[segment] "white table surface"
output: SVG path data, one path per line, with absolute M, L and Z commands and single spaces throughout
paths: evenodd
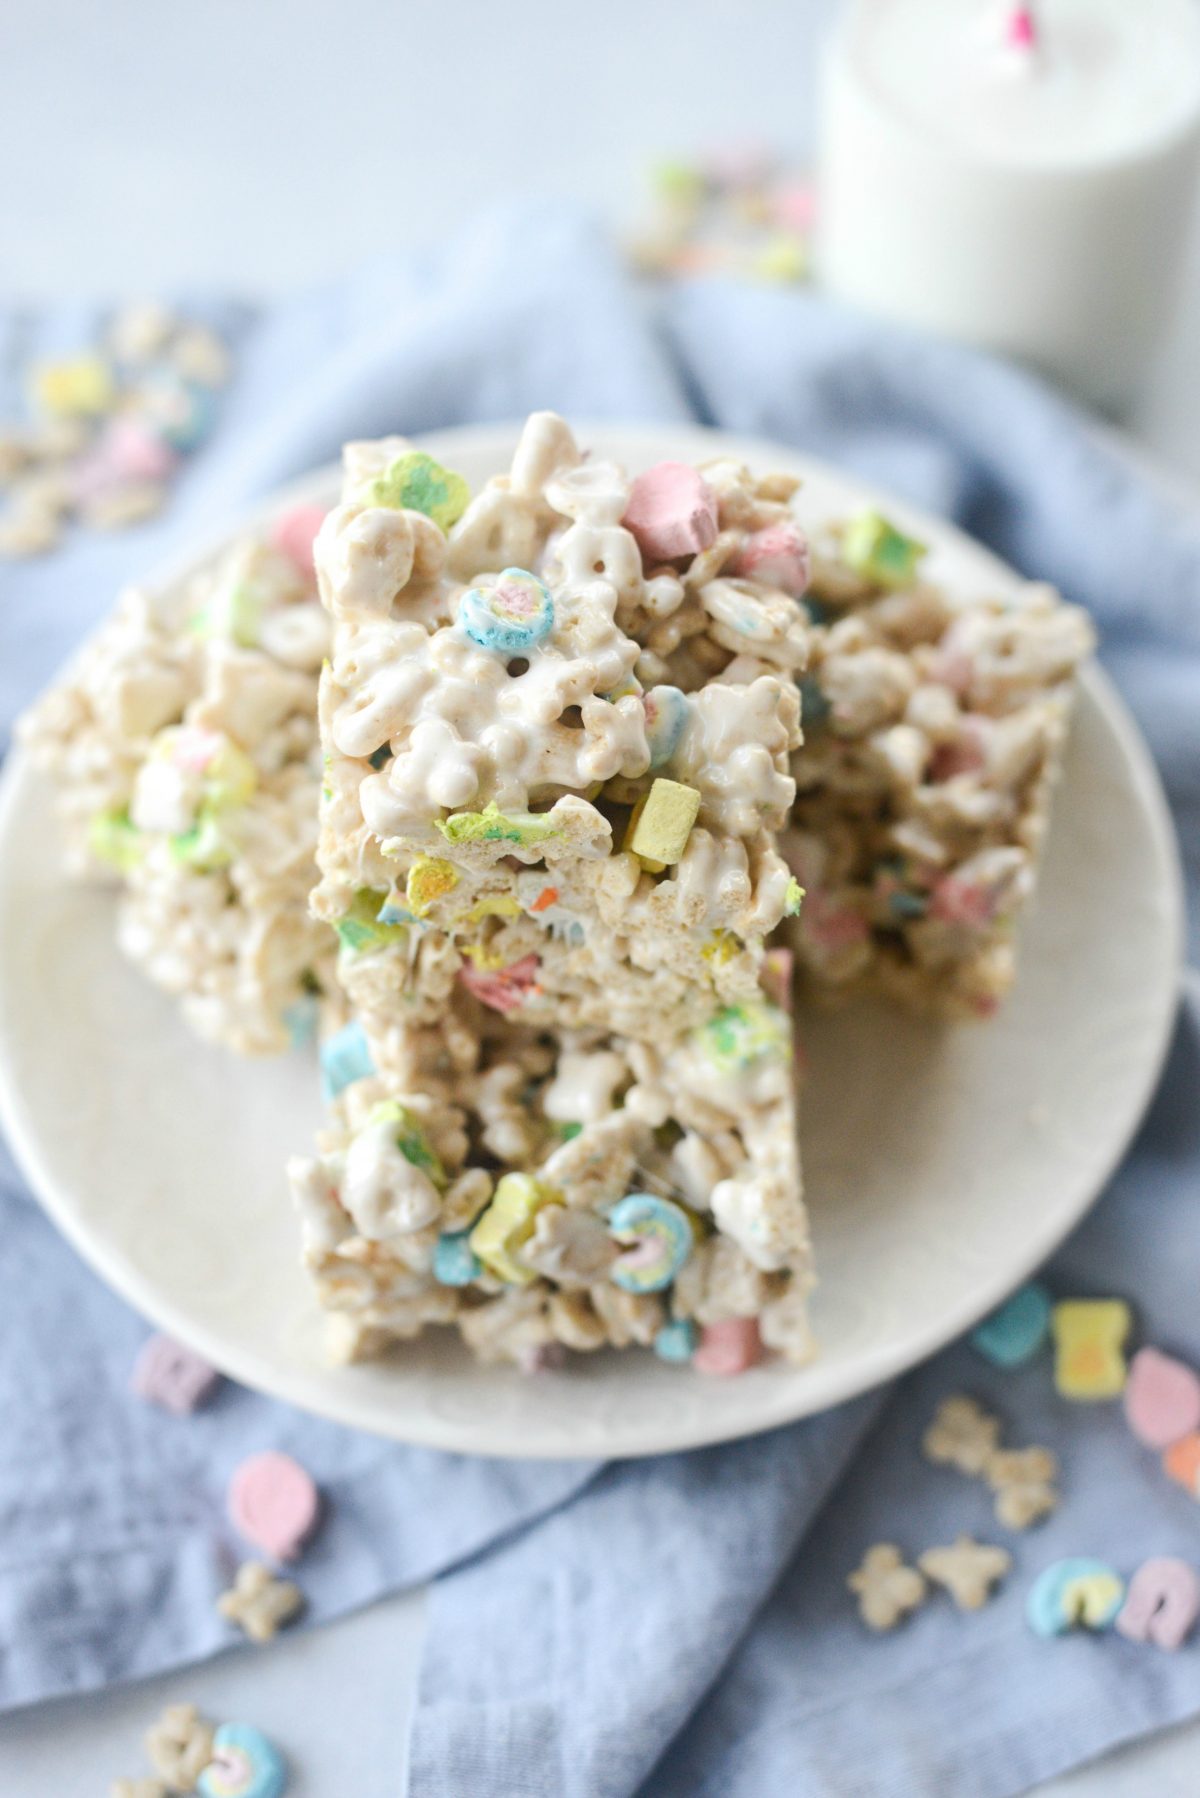
M 0 288 L 32 299 L 232 287 L 252 295 L 284 292 L 390 244 L 428 236 L 480 203 L 516 190 L 576 194 L 627 220 L 648 162 L 718 139 L 764 136 L 803 157 L 812 138 L 807 69 L 832 0 L 608 0 L 588 13 L 553 0 L 462 0 L 450 10 L 380 0 L 209 0 L 191 9 L 151 0 L 38 0 L 37 6 L 4 6 L 0 28 Z M 112 1777 L 144 1773 L 140 1735 L 167 1702 L 192 1699 L 213 1716 L 255 1721 L 288 1749 L 298 1798 L 397 1798 L 422 1622 L 420 1594 L 391 1599 L 349 1620 L 122 1690 L 41 1705 L 0 1719 L 0 1793 L 10 1798 L 102 1798 Z M 1200 476 L 1200 230 L 1193 243 L 1185 306 L 1130 429 L 1182 476 Z M 1193 1798 L 1200 1784 L 1200 1723 L 1163 1734 L 1038 1789 L 1044 1798 Z

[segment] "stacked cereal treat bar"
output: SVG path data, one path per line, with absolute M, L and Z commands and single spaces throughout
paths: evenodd
M 369 1356 L 433 1323 L 456 1324 L 474 1354 L 534 1368 L 569 1350 L 651 1345 L 662 1358 L 731 1373 L 753 1363 L 764 1344 L 800 1361 L 808 1356 L 809 1251 L 800 1187 L 789 1029 L 782 1015 L 765 1006 L 722 1012 L 666 1053 L 612 1034 L 540 1031 L 516 1026 L 457 993 L 441 1022 L 405 1032 L 408 1066 L 377 1076 L 360 1026 L 353 1023 L 325 1044 L 324 1062 L 334 1115 L 314 1158 L 293 1161 L 290 1170 L 307 1263 L 331 1320 L 330 1345 L 345 1359 Z
M 698 469 L 666 462 L 637 477 L 580 452 L 562 420 L 542 413 L 528 420 L 511 468 L 472 497 L 463 480 L 399 438 L 347 446 L 342 504 L 290 512 L 166 599 L 132 595 L 24 726 L 25 742 L 54 775 L 72 863 L 120 877 L 120 941 L 205 1035 L 243 1053 L 280 1050 L 320 1019 L 329 1120 L 313 1155 L 290 1166 L 307 1262 L 343 1357 L 368 1356 L 435 1323 L 455 1326 L 475 1355 L 536 1368 L 570 1350 L 639 1344 L 708 1372 L 740 1372 L 768 1346 L 799 1362 L 809 1353 L 810 1252 L 798 1161 L 790 1011 L 792 961 L 813 995 L 878 994 L 954 1017 L 987 1016 L 1013 981 L 1015 922 L 1034 880 L 1078 666 L 1092 644 L 1087 619 L 1040 585 L 996 602 L 946 591 L 923 573 L 923 547 L 872 510 L 822 527 L 811 550 L 790 509 L 796 481 L 720 459 Z
M 328 622 L 316 596 L 311 544 L 324 509 L 304 507 L 282 515 L 268 534 L 245 540 L 176 593 L 157 598 L 130 591 L 64 677 L 21 724 L 22 741 L 55 780 L 68 858 L 75 873 L 105 873 L 120 880 L 119 937 L 123 950 L 161 986 L 179 997 L 187 1019 L 200 1034 L 240 1053 L 275 1052 L 313 1027 L 316 995 L 333 984 L 329 933 L 307 914 L 313 877 L 320 760 L 316 728 L 316 680 L 328 642 Z
M 718 579 L 722 565 L 765 536 L 800 569 L 805 545 L 785 514 L 790 483 L 663 463 L 631 484 L 615 465 L 583 459 L 563 421 L 547 413 L 529 420 L 510 471 L 469 502 L 461 480 L 397 440 L 348 447 L 344 496 L 316 540 L 321 592 L 336 622 L 320 703 L 326 769 L 315 908 L 340 936 L 339 975 L 356 1018 L 325 1051 L 338 1111 L 319 1158 L 292 1169 L 322 1296 L 349 1318 L 355 1347 L 453 1318 L 477 1353 L 518 1359 L 534 1350 L 658 1339 L 660 1352 L 688 1358 L 700 1323 L 699 1361 L 756 1353 L 759 1338 L 802 1356 L 809 1253 L 796 1156 L 789 1021 L 762 989 L 779 971 L 764 942 L 800 896 L 774 844 L 794 796 L 787 759 L 799 742 L 797 678 L 808 656 L 808 617 L 773 575 Z M 512 1114 L 498 1137 L 491 1120 L 497 1108 Z
M 1014 600 L 964 600 L 922 576 L 923 546 L 868 510 L 817 538 L 807 603 L 814 620 L 811 661 L 802 681 L 805 742 L 792 759 L 798 794 L 783 849 L 806 892 L 804 907 L 788 930 L 807 986 L 820 995 L 872 992 L 951 1017 L 990 1016 L 1015 977 L 1014 926 L 1033 886 L 1069 721 L 1075 673 L 1093 645 L 1089 620 L 1046 586 L 1031 584 Z

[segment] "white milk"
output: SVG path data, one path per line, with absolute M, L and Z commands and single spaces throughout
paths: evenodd
M 1032 49 L 1019 49 L 1009 39 L 1014 6 L 995 0 L 857 0 L 830 41 L 825 60 L 822 100 L 820 271 L 826 287 L 854 304 L 1031 361 L 1102 406 L 1119 406 L 1129 398 L 1166 320 L 1180 265 L 1200 142 L 1200 0 L 1044 0 L 1032 10 L 1037 33 Z

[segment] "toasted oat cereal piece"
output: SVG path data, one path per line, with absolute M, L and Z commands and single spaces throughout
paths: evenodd
M 218 1598 L 217 1608 L 222 1617 L 235 1624 L 252 1641 L 262 1643 L 269 1640 L 303 1608 L 304 1600 L 301 1591 L 292 1583 L 275 1578 L 262 1563 L 246 1562 L 238 1568 L 233 1587 Z
M 919 1556 L 917 1566 L 931 1582 L 944 1588 L 961 1610 L 980 1609 L 992 1595 L 992 1589 L 1010 1569 L 1012 1562 L 1010 1554 L 1002 1548 L 976 1542 L 968 1536 L 961 1534 L 953 1545 L 928 1550 Z
M 122 1778 L 112 1782 L 109 1789 L 110 1798 L 171 1798 L 168 1788 L 156 1778 L 144 1778 L 126 1779 Z
M 1006 1527 L 1015 1530 L 1024 1530 L 1055 1510 L 1059 1501 L 1057 1486 L 1058 1463 L 1054 1453 L 1042 1447 L 1034 1446 L 1019 1450 L 994 1450 L 988 1458 L 982 1473 L 995 1496 L 994 1510 L 997 1520 Z
M 926 1581 L 920 1572 L 904 1563 L 900 1550 L 892 1544 L 877 1544 L 867 1551 L 861 1564 L 847 1579 L 848 1589 L 858 1597 L 860 1615 L 869 1628 L 878 1631 L 889 1631 L 924 1601 L 927 1595 Z
M 214 1726 L 202 1716 L 193 1703 L 169 1705 L 145 1736 L 145 1746 L 153 1767 L 174 1793 L 189 1793 L 194 1790 L 201 1773 L 212 1758 Z
M 975 1400 L 963 1395 L 956 1395 L 941 1401 L 933 1421 L 922 1436 L 922 1451 L 934 1463 L 951 1465 L 964 1473 L 974 1476 L 983 1476 L 999 1444 L 1000 1424 L 997 1418 L 983 1409 Z

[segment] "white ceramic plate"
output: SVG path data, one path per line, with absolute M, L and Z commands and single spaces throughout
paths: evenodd
M 467 1453 L 568 1457 L 645 1455 L 753 1433 L 832 1405 L 901 1372 L 972 1324 L 1046 1257 L 1096 1197 L 1139 1120 L 1163 1059 L 1176 999 L 1181 939 L 1181 886 L 1172 831 L 1154 769 L 1130 719 L 1102 674 L 1086 673 L 1036 909 L 1024 930 L 1018 991 L 994 1022 L 946 1030 L 873 1006 L 800 1019 L 811 1065 L 802 1132 L 820 1283 L 813 1310 L 821 1357 L 801 1371 L 774 1362 L 725 1383 L 665 1366 L 647 1353 L 578 1358 L 568 1371 L 535 1377 L 475 1365 L 449 1333 L 437 1332 L 384 1363 L 333 1369 L 322 1360 L 321 1319 L 298 1265 L 295 1232 L 281 1171 L 285 1156 L 308 1145 L 320 1113 L 315 1069 L 300 1057 L 246 1065 L 194 1040 L 173 1010 L 116 952 L 111 898 L 64 884 L 47 822 L 50 793 L 18 755 L 7 769 L 0 801 L 0 1116 L 42 1202 L 78 1250 L 135 1307 L 241 1381 L 356 1427 Z M 783 448 L 687 429 L 598 427 L 581 437 L 634 469 L 670 455 L 693 461 L 731 452 L 760 467 L 792 468 L 806 479 L 798 512 L 812 522 L 880 496 Z M 930 570 L 963 588 L 1002 590 L 1015 578 L 985 552 L 942 524 L 886 499 L 887 509 L 934 546 Z M 440 435 L 429 446 L 476 483 L 506 465 L 514 431 L 488 428 Z M 337 475 L 327 470 L 291 492 L 332 499 Z M 212 544 L 151 584 L 163 590 L 214 552 Z

